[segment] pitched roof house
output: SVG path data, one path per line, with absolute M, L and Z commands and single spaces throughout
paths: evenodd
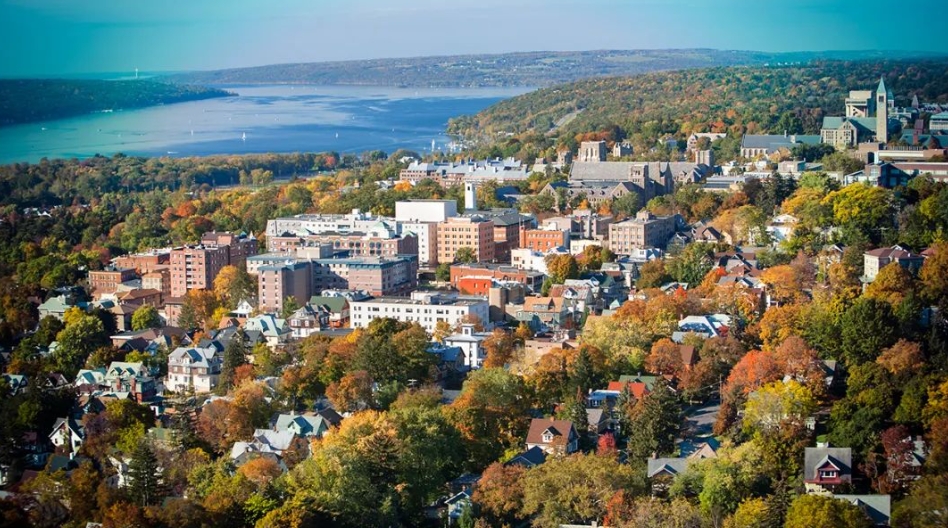
M 875 526 L 889 526 L 891 515 L 891 497 L 888 495 L 844 495 L 834 495 L 834 498 L 846 501 L 860 508 L 869 518 Z
M 532 419 L 526 441 L 526 446 L 528 450 L 534 447 L 538 447 L 549 454 L 568 454 L 578 450 L 578 435 L 571 421 L 567 420 L 543 419 Z
M 831 492 L 838 487 L 852 482 L 852 452 L 851 448 L 812 447 L 805 450 L 804 469 L 804 485 L 807 493 L 824 493 Z

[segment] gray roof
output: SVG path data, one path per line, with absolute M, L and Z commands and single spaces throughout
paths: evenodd
M 815 145 L 820 144 L 822 140 L 820 135 L 758 135 L 746 134 L 742 140 L 742 148 L 766 148 L 769 152 L 773 152 L 782 148 L 792 148 L 799 144 Z
M 705 171 L 705 167 L 694 163 L 680 162 L 671 163 L 665 162 L 573 162 L 569 178 L 570 181 L 627 181 L 631 179 L 631 172 L 634 167 L 648 166 L 648 177 L 654 180 L 660 180 L 665 172 L 670 172 L 674 176 L 683 172 L 688 173 L 697 172 L 700 177 Z
M 274 429 L 279 432 L 283 432 L 287 431 L 292 427 L 298 429 L 301 436 L 320 436 L 324 431 L 329 429 L 330 424 L 321 416 L 317 415 L 280 414 L 277 418 Z
M 822 129 L 828 129 L 835 130 L 840 128 L 844 123 L 849 122 L 853 124 L 857 128 L 862 129 L 863 132 L 874 132 L 877 122 L 875 117 L 868 118 L 852 117 L 826 116 L 823 120 Z
M 647 477 L 651 478 L 666 471 L 672 475 L 677 475 L 687 470 L 688 460 L 684 458 L 650 458 L 647 462 Z
M 876 525 L 888 526 L 891 514 L 891 497 L 888 495 L 834 495 L 834 498 L 847 501 L 861 508 Z
M 817 469 L 829 462 L 840 469 L 840 479 L 844 481 L 851 481 L 852 475 L 852 452 L 851 448 L 821 448 L 811 447 L 805 449 L 804 472 L 804 480 L 811 480 L 817 478 Z
M 544 463 L 546 459 L 546 454 L 544 450 L 537 446 L 535 446 L 512 458 L 512 459 L 505 463 L 505 466 L 517 465 L 521 465 L 528 468 L 540 465 Z

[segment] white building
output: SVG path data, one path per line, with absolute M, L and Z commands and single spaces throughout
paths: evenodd
M 424 222 L 442 222 L 451 217 L 458 216 L 456 200 L 431 200 L 419 200 L 397 201 L 395 205 L 396 210 L 395 217 L 396 221 L 405 223 Z
M 443 321 L 452 326 L 459 324 L 467 315 L 474 315 L 486 325 L 489 320 L 489 305 L 485 299 L 474 297 L 460 297 L 455 294 L 436 293 L 417 291 L 412 293 L 411 298 L 384 297 L 361 301 L 352 302 L 350 308 L 351 328 L 366 328 L 374 319 L 389 318 L 404 322 L 418 322 L 429 334 L 434 332 L 439 321 Z
M 317 235 L 329 232 L 334 233 L 343 233 L 352 232 L 369 233 L 377 231 L 384 227 L 399 232 L 391 219 L 362 212 L 355 208 L 350 214 L 344 215 L 320 214 L 305 214 L 268 220 L 266 231 L 266 237 L 279 237 L 288 233 L 296 236 Z
M 559 247 L 546 253 L 542 253 L 526 248 L 511 249 L 511 265 L 517 269 L 530 270 L 536 271 L 544 274 L 548 274 L 548 269 L 546 263 L 546 258 L 551 255 L 556 255 L 569 254 L 569 250 L 563 247 Z
M 223 361 L 223 354 L 217 351 L 216 347 L 210 346 L 205 348 L 199 347 L 179 347 L 169 355 L 168 364 L 168 376 L 165 384 L 168 390 L 176 392 L 185 392 L 206 393 L 211 391 L 217 386 Z
M 474 325 L 470 324 L 464 324 L 461 328 L 461 333 L 452 335 L 444 339 L 444 345 L 447 347 L 456 347 L 462 349 L 463 360 L 464 366 L 469 369 L 479 369 L 486 358 L 486 351 L 482 345 L 483 341 L 490 336 L 490 333 L 474 331 Z
M 429 266 L 437 263 L 437 223 L 429 222 L 407 222 L 400 225 L 404 233 L 411 233 L 416 236 L 418 245 L 419 266 Z
M 774 241 L 779 243 L 792 238 L 793 231 L 798 221 L 797 217 L 787 214 L 782 214 L 774 217 L 766 227 L 766 231 L 770 234 Z

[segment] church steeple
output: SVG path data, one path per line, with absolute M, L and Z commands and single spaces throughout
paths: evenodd
M 889 94 L 884 82 L 884 78 L 881 77 L 875 96 L 876 116 L 876 142 L 888 143 L 888 124 Z

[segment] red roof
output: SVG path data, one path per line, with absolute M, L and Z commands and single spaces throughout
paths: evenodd
M 620 392 L 624 390 L 624 385 L 628 386 L 631 393 L 636 399 L 638 399 L 649 393 L 645 383 L 639 382 L 630 382 L 624 383 L 620 381 L 614 381 L 609 383 L 607 390 Z

